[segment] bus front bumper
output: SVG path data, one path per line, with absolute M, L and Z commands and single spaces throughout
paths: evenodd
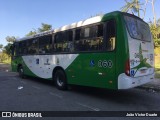
M 123 73 L 119 75 L 118 80 L 118 89 L 127 89 L 136 87 L 150 82 L 154 80 L 154 73 L 149 75 L 137 77 L 132 77 L 128 76 L 124 73 Z

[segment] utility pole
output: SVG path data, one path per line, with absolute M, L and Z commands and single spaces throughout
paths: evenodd
M 139 9 L 140 11 L 139 0 L 136 0 L 136 5 L 138 12 L 138 17 L 140 17 L 140 12 Z
M 154 6 L 155 2 L 155 0 L 145 0 L 146 2 L 145 1 L 145 6 L 144 17 L 146 12 L 146 7 L 149 1 L 150 4 L 151 2 L 152 7 L 153 17 L 155 29 L 156 27 L 156 15 Z

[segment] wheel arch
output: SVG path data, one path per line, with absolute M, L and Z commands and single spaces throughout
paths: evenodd
M 67 76 L 65 71 L 64 68 L 60 67 L 62 66 L 57 66 L 53 69 L 52 74 L 52 79 L 55 80 L 53 79 L 55 74 L 57 70 L 62 70 L 64 73 L 67 81 Z
M 22 64 L 18 64 L 17 67 L 17 73 L 20 67 L 24 67 L 23 66 Z

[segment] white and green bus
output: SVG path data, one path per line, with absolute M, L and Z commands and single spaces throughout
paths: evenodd
M 106 14 L 94 17 L 79 22 L 64 26 L 58 29 L 53 30 L 27 37 L 18 40 L 13 44 L 12 51 L 12 70 L 19 72 L 20 77 L 29 76 L 42 78 L 48 80 L 54 80 L 55 83 L 58 89 L 62 89 L 63 90 L 67 88 L 67 85 L 77 85 L 113 89 L 127 89 L 142 85 L 151 81 L 154 79 L 154 46 L 150 30 L 148 24 L 141 19 L 133 15 L 117 11 Z

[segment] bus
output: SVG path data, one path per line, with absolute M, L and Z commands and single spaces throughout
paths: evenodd
M 89 18 L 85 20 L 74 23 L 52 30 L 16 40 L 12 48 L 12 62 L 11 60 L 12 71 L 19 72 L 19 77 L 29 76 L 41 78 L 48 80 L 53 80 L 57 88 L 61 90 L 66 90 L 68 85 L 76 85 L 94 87 L 119 90 L 122 89 L 128 89 L 136 87 L 147 83 L 153 81 L 154 77 L 154 45 L 151 33 L 148 24 L 138 17 L 128 13 L 124 13 L 119 11 L 115 11 L 110 13 Z

